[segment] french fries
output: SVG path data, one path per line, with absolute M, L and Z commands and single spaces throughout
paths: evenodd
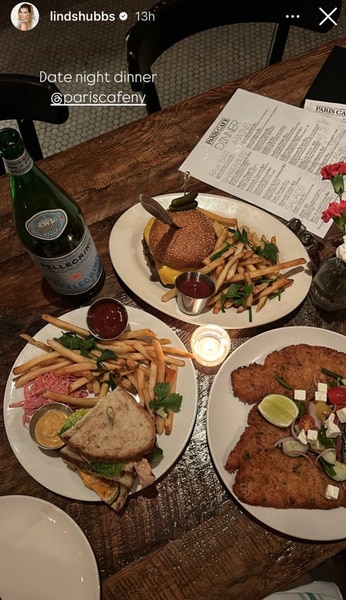
M 95 406 L 99 398 L 105 396 L 116 385 L 121 385 L 130 392 L 138 396 L 140 405 L 150 413 L 156 425 L 158 434 L 170 435 L 173 427 L 174 412 L 168 409 L 166 418 L 153 412 L 150 405 L 155 396 L 155 387 L 157 383 L 168 383 L 169 394 L 175 392 L 178 369 L 185 366 L 185 359 L 193 358 L 193 354 L 181 348 L 175 348 L 169 339 L 160 340 L 155 332 L 150 329 L 140 329 L 126 332 L 116 340 L 104 342 L 96 341 L 86 358 L 83 351 L 65 347 L 58 339 L 49 339 L 42 343 L 25 334 L 20 334 L 27 342 L 40 349 L 42 353 L 14 368 L 13 372 L 15 387 L 20 388 L 36 378 L 50 371 L 57 376 L 72 376 L 68 393 L 61 393 L 50 390 L 43 391 L 42 396 L 48 400 L 66 403 L 75 408 Z M 72 332 L 85 340 L 91 335 L 88 330 L 76 326 L 61 319 L 44 314 L 42 319 L 58 328 L 61 333 Z M 83 387 L 89 391 L 87 397 L 76 397 L 75 392 Z
M 214 248 L 210 255 L 204 259 L 202 267 L 198 270 L 212 278 L 215 284 L 215 291 L 208 304 L 213 313 L 218 313 L 233 308 L 239 313 L 248 310 L 251 319 L 251 313 L 253 306 L 258 313 L 264 307 L 269 299 L 279 295 L 293 283 L 293 279 L 284 276 L 281 272 L 289 269 L 293 269 L 306 263 L 306 259 L 301 257 L 276 264 L 270 254 L 270 250 L 276 248 L 276 238 L 266 239 L 263 235 L 261 238 L 247 226 L 238 226 L 236 219 L 226 218 L 200 208 L 213 221 L 214 229 L 217 237 Z M 176 288 L 172 288 L 163 294 L 161 298 L 161 302 L 167 302 L 176 296 Z

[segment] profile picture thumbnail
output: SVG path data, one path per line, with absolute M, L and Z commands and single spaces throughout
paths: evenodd
M 12 23 L 15 28 L 21 31 L 27 31 L 33 29 L 38 24 L 39 18 L 39 12 L 37 8 L 34 4 L 25 2 L 16 4 L 12 9 L 10 18 Z

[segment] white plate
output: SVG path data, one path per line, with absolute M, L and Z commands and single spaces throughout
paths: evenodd
M 46 501 L 29 496 L 14 495 L 0 497 L 0 595 L 3 600 L 58 600 L 67 595 L 74 600 L 100 600 L 100 586 L 97 565 L 93 552 L 85 535 L 73 520 L 61 509 Z
M 251 406 L 241 403 L 233 394 L 230 378 L 231 372 L 236 368 L 255 362 L 264 362 L 265 357 L 271 352 L 289 345 L 303 343 L 324 346 L 345 352 L 345 337 L 330 331 L 309 327 L 287 327 L 266 332 L 249 340 L 236 349 L 224 363 L 215 378 L 210 393 L 207 410 L 207 433 L 209 448 L 215 467 L 227 489 L 233 494 L 232 487 L 234 480 L 234 475 L 229 474 L 224 467 L 229 453 L 234 447 L 244 430 L 247 423 L 247 417 Z M 240 503 L 250 514 L 266 525 L 292 537 L 302 538 L 307 540 L 324 541 L 342 539 L 346 537 L 346 508 L 338 508 L 325 511 L 321 510 L 293 509 L 279 509 L 259 507 Z
M 311 283 L 311 276 L 308 254 L 298 238 L 284 225 L 271 215 L 251 205 L 235 199 L 215 195 L 199 194 L 198 199 L 199 206 L 213 211 L 223 216 L 237 217 L 239 226 L 246 224 L 259 235 L 264 235 L 269 239 L 275 234 L 277 238 L 277 244 L 280 250 L 280 262 L 302 257 L 306 259 L 307 265 L 298 267 L 290 272 L 289 276 L 294 278 L 294 284 L 282 294 L 281 301 L 274 300 L 257 313 L 253 310 L 253 320 L 250 324 L 248 311 L 239 314 L 233 309 L 216 315 L 209 311 L 196 316 L 185 315 L 178 309 L 175 298 L 163 304 L 161 297 L 167 289 L 159 283 L 150 280 L 150 273 L 143 254 L 142 242 L 143 232 L 150 217 L 139 203 L 127 210 L 116 222 L 110 234 L 109 251 L 114 268 L 127 286 L 148 304 L 166 314 L 183 321 L 199 325 L 216 324 L 228 329 L 241 329 L 270 323 L 288 314 L 302 302 L 307 294 Z M 180 194 L 170 194 L 156 197 L 167 209 L 171 200 Z
M 57 453 L 47 453 L 39 449 L 32 440 L 27 429 L 23 425 L 22 420 L 23 412 L 22 408 L 11 408 L 10 404 L 23 400 L 23 389 L 15 389 L 11 372 L 6 387 L 4 401 L 4 419 L 7 436 L 12 449 L 18 460 L 27 472 L 38 482 L 50 490 L 63 496 L 84 501 L 99 501 L 97 494 L 85 487 L 79 477 L 65 465 Z M 195 371 L 191 360 L 187 360 L 184 368 L 178 369 L 177 392 L 183 395 L 181 411 L 175 415 L 173 430 L 170 436 L 159 436 L 158 442 L 163 451 L 163 459 L 152 469 L 158 480 L 174 463 L 182 452 L 191 434 L 195 421 L 197 409 L 197 383 Z M 165 324 L 155 317 L 143 311 L 131 307 L 127 307 L 131 329 L 149 328 L 153 330 L 162 338 L 169 338 L 174 346 L 184 349 L 184 345 L 175 333 Z M 67 321 L 86 328 L 86 320 L 87 306 L 65 314 L 62 318 Z M 54 326 L 49 323 L 39 331 L 35 338 L 45 342 L 53 337 L 58 337 L 62 332 Z M 38 349 L 29 344 L 22 349 L 13 366 L 20 364 L 40 353 Z

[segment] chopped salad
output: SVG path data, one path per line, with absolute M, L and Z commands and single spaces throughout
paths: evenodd
M 316 388 L 314 400 L 307 400 L 305 390 L 297 389 L 293 390 L 293 400 L 298 409 L 298 413 L 291 423 L 291 435 L 279 439 L 276 443 L 286 455 L 295 457 L 300 455 L 311 461 L 312 465 L 320 464 L 327 476 L 336 483 L 346 481 L 346 379 L 343 375 L 322 368 L 323 373 L 327 376 L 328 382 L 324 383 L 316 381 Z M 338 498 L 339 487 L 329 484 L 325 494 L 327 498 L 334 499 Z M 282 384 L 288 389 L 292 389 L 288 384 L 281 380 Z

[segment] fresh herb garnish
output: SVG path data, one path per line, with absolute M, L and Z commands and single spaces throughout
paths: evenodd
M 168 413 L 168 409 L 170 409 L 174 412 L 179 412 L 181 407 L 182 399 L 182 395 L 175 393 L 169 393 L 169 382 L 160 382 L 155 385 L 154 390 L 154 398 L 149 404 L 150 409 L 155 413 L 157 412 L 164 413 L 167 417 Z
M 254 288 L 254 284 L 249 284 L 246 280 L 242 283 L 232 283 L 226 291 L 221 294 L 221 308 L 222 312 L 225 312 L 224 304 L 227 299 L 231 299 L 235 307 L 244 306 L 248 298 L 251 294 Z
M 264 247 L 260 246 L 256 247 L 254 251 L 258 256 L 262 256 L 268 260 L 273 264 L 276 264 L 277 262 L 279 251 L 279 250 L 275 243 L 264 241 Z
M 334 372 L 326 368 L 322 367 L 321 366 L 321 371 L 325 374 L 337 380 L 338 379 L 342 379 L 344 376 Z
M 275 379 L 282 385 L 286 388 L 292 390 L 293 389 L 291 385 L 286 382 L 282 377 L 277 374 L 275 374 Z
M 255 247 L 249 240 L 247 230 L 243 228 L 242 231 L 238 229 L 229 228 L 229 231 L 233 234 L 236 241 L 242 242 L 252 248 L 255 253 L 259 256 L 263 257 L 269 261 L 273 264 L 277 264 L 278 258 L 279 250 L 276 244 L 272 242 L 269 242 L 262 238 L 263 245 Z
M 109 359 L 117 359 L 117 355 L 111 350 L 107 349 L 101 351 L 98 347 L 95 338 L 91 335 L 85 338 L 80 336 L 74 332 L 66 332 L 59 338 L 55 338 L 55 340 L 61 343 L 65 347 L 72 350 L 79 350 L 82 356 L 89 358 L 95 358 L 95 354 L 91 353 L 96 350 L 100 353 L 97 357 L 97 365 L 102 368 L 102 362 Z
M 239 229 L 235 229 L 229 228 L 229 230 L 234 236 L 236 241 L 240 241 L 244 243 L 244 244 L 248 244 L 249 242 L 248 238 L 248 234 L 246 230 L 244 229 L 243 228 L 241 232 Z
M 97 357 L 97 363 L 98 367 L 102 369 L 102 363 L 107 360 L 110 359 L 117 359 L 117 355 L 111 350 L 107 349 L 104 349 L 101 354 L 101 355 Z
M 269 300 L 272 300 L 276 298 L 279 300 L 277 301 L 281 301 L 281 296 L 285 289 L 279 289 L 278 291 L 268 296 Z
M 223 255 L 230 247 L 230 244 L 226 242 L 224 247 L 215 253 L 210 257 L 211 262 L 217 259 Z
M 90 351 L 96 348 L 95 337 L 94 339 L 91 335 L 85 338 L 82 337 L 73 332 L 64 332 L 60 338 L 54 338 L 65 347 L 72 350 L 79 350 L 84 357 L 90 357 Z

